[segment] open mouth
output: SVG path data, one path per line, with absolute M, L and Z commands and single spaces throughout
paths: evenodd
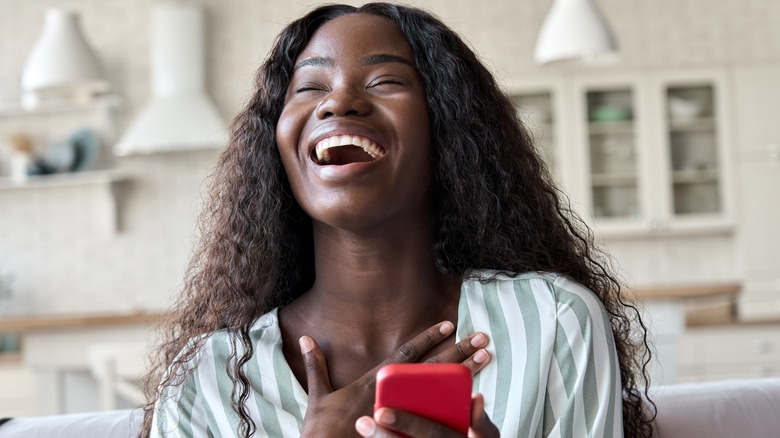
M 373 141 L 364 137 L 352 135 L 339 135 L 326 138 L 317 143 L 314 150 L 314 161 L 321 165 L 342 165 L 359 162 L 372 162 L 382 158 L 385 154 L 384 148 Z

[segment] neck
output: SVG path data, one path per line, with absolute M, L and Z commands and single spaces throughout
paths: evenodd
M 453 320 L 457 313 L 459 283 L 445 278 L 435 267 L 432 233 L 427 226 L 416 229 L 390 230 L 360 234 L 315 224 L 315 282 L 311 290 L 302 297 L 299 308 L 309 321 L 315 321 L 323 329 L 333 328 L 340 333 L 340 338 L 354 346 L 358 345 L 373 346 L 382 350 L 397 348 L 404 341 L 437 322 L 446 319 Z
M 460 282 L 446 279 L 435 267 L 432 233 L 429 226 L 382 227 L 381 232 L 376 231 L 365 233 L 345 231 L 314 223 L 313 227 L 315 259 L 315 282 L 310 290 L 282 309 L 280 324 L 284 339 L 294 340 L 303 335 L 313 336 L 327 359 L 331 386 L 338 389 L 352 382 L 388 357 L 404 343 L 435 323 L 445 320 L 457 323 Z M 305 369 L 296 342 L 284 341 L 283 346 L 285 356 L 299 382 L 306 388 Z M 445 343 L 435 348 L 447 348 Z

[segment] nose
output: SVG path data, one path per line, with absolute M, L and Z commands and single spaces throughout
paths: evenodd
M 371 103 L 365 97 L 360 95 L 359 91 L 346 87 L 334 89 L 324 96 L 316 108 L 317 117 L 323 119 L 335 116 L 341 116 L 354 115 L 361 116 L 369 114 L 371 110 Z

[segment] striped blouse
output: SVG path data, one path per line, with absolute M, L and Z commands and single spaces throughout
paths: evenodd
M 486 332 L 491 341 L 487 348 L 493 359 L 474 378 L 474 391 L 484 394 L 487 414 L 500 430 L 502 437 L 617 437 L 623 436 L 621 383 L 615 346 L 607 315 L 600 301 L 591 291 L 563 276 L 540 273 L 528 273 L 513 277 L 500 274 L 490 281 L 467 280 L 462 284 L 456 337 L 458 341 L 476 331 Z M 225 364 L 231 354 L 231 344 L 227 331 L 218 331 L 210 335 L 197 355 L 199 359 L 193 371 L 182 385 L 163 389 L 154 412 L 152 437 L 235 437 L 240 417 L 229 407 L 233 385 L 225 370 Z M 281 437 L 299 437 L 308 398 L 284 358 L 277 314 L 275 310 L 258 319 L 249 331 L 255 347 L 254 356 L 245 369 L 251 382 L 251 394 L 247 408 L 258 429 L 256 436 Z M 482 274 L 497 274 L 482 270 Z

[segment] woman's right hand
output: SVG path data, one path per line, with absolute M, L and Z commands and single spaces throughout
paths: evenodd
M 354 382 L 338 390 L 334 390 L 331 386 L 325 357 L 314 340 L 308 336 L 301 337 L 299 341 L 305 367 L 308 390 L 308 405 L 302 427 L 302 437 L 315 437 L 331 436 L 336 437 L 357 436 L 354 426 L 356 420 L 363 415 L 372 415 L 374 399 L 376 375 L 380 368 L 387 364 L 417 362 L 434 348 L 450 336 L 454 330 L 453 324 L 446 321 L 431 327 L 404 344 L 382 363 L 367 372 Z M 475 333 L 441 352 L 429 358 L 424 362 L 441 363 L 461 363 L 468 367 L 473 375 L 480 371 L 488 362 L 490 357 L 484 348 L 489 341 L 484 333 Z
M 385 408 L 384 407 L 376 411 L 373 418 L 368 416 L 361 417 L 355 424 L 356 429 L 363 438 L 400 438 L 404 436 L 445 438 L 445 437 L 460 438 L 467 438 L 441 423 L 407 412 Z M 480 394 L 473 394 L 470 417 L 471 422 L 468 433 L 468 438 L 500 438 L 500 432 L 487 415 L 484 409 L 484 397 Z

